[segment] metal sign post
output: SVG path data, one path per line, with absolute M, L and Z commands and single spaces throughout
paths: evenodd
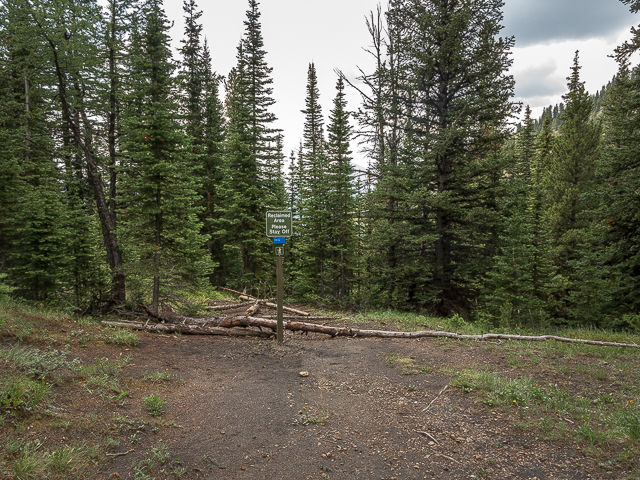
M 267 211 L 266 216 L 266 235 L 273 238 L 273 242 L 275 246 L 277 285 L 277 343 L 282 345 L 284 336 L 283 313 L 283 271 L 282 260 L 285 250 L 286 237 L 292 235 L 292 211 Z

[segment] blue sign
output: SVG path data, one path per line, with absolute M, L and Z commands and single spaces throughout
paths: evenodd
M 273 243 L 277 245 L 280 244 L 285 244 L 286 240 L 286 237 L 273 237 Z

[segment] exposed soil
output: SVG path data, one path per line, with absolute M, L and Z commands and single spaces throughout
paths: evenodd
M 471 478 L 516 479 L 627 479 L 624 470 L 604 471 L 573 442 L 541 440 L 536 429 L 517 429 L 512 424 L 519 419 L 512 411 L 488 407 L 476 396 L 451 387 L 442 392 L 451 379 L 439 372 L 447 366 L 490 366 L 496 371 L 512 371 L 501 354 L 487 344 L 428 339 L 416 340 L 329 338 L 323 335 L 293 335 L 287 331 L 283 347 L 264 339 L 139 333 L 140 347 L 128 349 L 108 346 L 92 347 L 71 352 L 87 361 L 131 355 L 131 361 L 121 369 L 120 378 L 127 378 L 130 395 L 123 406 L 71 386 L 58 386 L 53 405 L 79 416 L 98 413 L 102 422 L 85 430 L 56 428 L 44 433 L 50 444 L 63 445 L 75 436 L 76 441 L 91 437 L 99 427 L 122 443 L 107 451 L 126 455 L 108 457 L 100 468 L 100 478 L 134 478 L 132 465 L 145 459 L 152 447 L 169 441 L 172 460 L 179 462 L 186 471 L 181 478 L 196 479 L 466 479 Z M 141 399 L 155 392 L 168 402 L 159 426 L 139 428 L 140 418 L 152 421 Z M 141 380 L 148 372 L 166 372 L 176 380 L 156 383 Z M 168 469 L 164 475 L 155 470 L 155 478 L 175 478 Z M 127 441 L 134 432 L 140 439 L 135 445 Z M 114 418 L 132 419 L 115 427 Z

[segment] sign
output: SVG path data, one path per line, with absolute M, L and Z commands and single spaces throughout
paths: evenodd
M 266 237 L 287 237 L 292 236 L 292 211 L 266 211 Z
M 273 240 L 274 245 L 284 245 L 286 242 L 286 237 L 274 237 Z
M 275 249 L 275 255 L 278 257 L 284 256 L 285 247 L 283 246 L 276 246 Z

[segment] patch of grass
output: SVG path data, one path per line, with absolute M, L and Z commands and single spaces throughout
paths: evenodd
M 96 449 L 88 447 L 85 445 L 73 447 L 63 447 L 49 453 L 49 467 L 57 471 L 58 473 L 70 475 L 86 469 L 90 464 L 91 457 L 96 454 Z
M 172 376 L 168 373 L 168 369 L 167 369 L 163 372 L 159 371 L 144 375 L 144 379 L 155 383 L 163 382 L 163 381 L 167 382 L 173 380 Z
M 622 431 L 627 437 L 633 441 L 640 443 L 640 411 L 626 411 L 621 414 L 618 421 L 620 427 Z
M 70 342 L 75 341 L 82 347 L 87 347 L 90 342 L 100 338 L 100 336 L 89 332 L 87 332 L 83 329 L 70 329 L 65 337 L 64 341 Z
M 46 399 L 50 391 L 50 387 L 46 382 L 33 380 L 23 375 L 5 378 L 0 380 L 0 410 L 8 413 L 17 414 L 30 412 Z
M 312 424 L 325 424 L 328 420 L 328 415 L 322 409 L 316 416 L 307 411 L 305 406 L 302 411 L 299 412 L 299 417 L 295 418 L 292 425 L 299 425 L 306 426 Z
M 15 461 L 13 465 L 13 475 L 19 480 L 34 479 L 46 471 L 47 465 L 46 459 L 34 449 L 30 448 L 26 448 L 22 453 Z
M 149 414 L 153 416 L 157 416 L 162 414 L 163 412 L 162 410 L 169 404 L 164 400 L 157 394 L 153 394 L 149 396 L 144 398 L 143 399 L 143 403 L 145 407 L 149 410 Z
M 109 328 L 105 330 L 104 337 L 105 343 L 110 344 L 127 347 L 137 347 L 140 342 L 138 335 L 130 330 L 119 328 Z
M 43 351 L 39 349 L 29 347 L 17 346 L 8 350 L 0 349 L 0 359 L 10 360 L 17 368 L 25 372 L 28 376 L 33 377 L 40 378 L 60 369 L 68 369 L 73 370 L 78 368 L 80 364 L 80 360 L 76 358 L 70 361 L 66 358 L 69 354 L 68 349 L 47 351 Z
M 413 358 L 407 357 L 402 357 L 398 355 L 393 354 L 386 357 L 386 361 L 391 367 L 396 365 L 401 367 L 402 373 L 404 375 L 416 375 L 429 372 L 431 369 L 431 367 L 423 365 L 418 365 Z

